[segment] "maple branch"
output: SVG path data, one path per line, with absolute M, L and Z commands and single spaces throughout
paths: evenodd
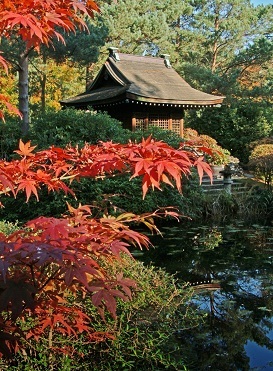
M 43 74 L 44 72 L 38 68 L 35 64 L 36 63 L 34 63 L 31 61 L 29 62 L 32 67 L 40 74 Z
M 48 343 L 49 349 L 51 349 L 53 344 L 53 328 L 51 327 L 49 331 L 48 339 Z M 52 359 L 52 353 L 50 353 L 49 358 L 49 360 Z M 51 364 L 51 362 L 48 363 Z
M 99 175 L 93 178 L 95 179 L 98 180 L 96 179 L 101 179 L 101 180 L 113 178 L 125 175 L 126 174 L 131 174 L 131 169 L 129 169 L 118 173 L 112 174 Z
M 9 188 L 4 189 L 6 190 L 0 191 L 0 195 L 7 195 L 10 191 L 11 193 L 11 189 Z
M 37 287 L 35 278 L 35 274 L 34 270 L 33 265 L 28 266 L 30 267 L 32 280 L 34 288 L 35 287 Z
M 39 351 L 36 349 L 38 348 L 34 348 L 36 347 L 24 337 L 24 343 L 28 345 L 28 347 L 29 347 L 35 352 Z M 27 356 L 28 356 L 24 348 L 21 350 L 23 355 L 26 361 Z
M 61 269 L 60 265 L 55 271 L 55 272 L 52 273 L 40 288 L 38 288 L 39 291 L 43 290 L 48 284 L 51 280 L 55 278 L 57 274 Z
M 68 174 L 73 168 L 72 166 L 71 169 L 70 169 L 63 175 L 59 178 L 52 178 L 52 181 L 67 180 L 74 178 L 75 178 L 81 174 L 79 173 L 78 173 L 70 175 L 65 175 Z

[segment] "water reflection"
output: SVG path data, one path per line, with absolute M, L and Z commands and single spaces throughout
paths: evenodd
M 212 370 L 216 371 L 249 370 L 273 370 L 273 271 L 272 267 L 273 253 L 273 228 L 262 227 L 255 225 L 247 228 L 240 224 L 222 227 L 214 226 L 183 228 L 176 226 L 162 228 L 163 238 L 156 236 L 151 238 L 155 248 L 144 254 L 141 259 L 148 263 L 163 267 L 169 272 L 174 273 L 182 280 L 196 285 L 196 290 L 191 305 L 199 311 L 206 314 L 206 320 L 199 325 L 198 329 L 179 330 L 179 340 L 183 345 L 183 357 L 187 356 L 189 370 Z

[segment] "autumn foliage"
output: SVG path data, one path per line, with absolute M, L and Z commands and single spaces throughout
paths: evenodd
M 121 252 L 130 255 L 130 246 L 134 245 L 140 248 L 149 248 L 149 239 L 144 235 L 129 228 L 131 222 L 143 223 L 152 230 L 157 230 L 154 224 L 154 217 L 169 215 L 177 217 L 177 213 L 167 210 L 144 215 L 136 215 L 128 213 L 113 217 L 94 218 L 90 207 L 81 205 L 76 209 L 68 205 L 68 213 L 59 219 L 42 217 L 30 221 L 21 229 L 8 236 L 0 235 L 1 258 L 0 263 L 0 327 L 0 350 L 3 355 L 10 356 L 20 347 L 20 339 L 38 338 L 48 329 L 64 334 L 77 336 L 84 332 L 87 338 L 98 341 L 99 335 L 92 331 L 92 322 L 78 305 L 69 305 L 68 296 L 83 297 L 90 295 L 93 304 L 103 317 L 105 308 L 114 318 L 116 314 L 116 298 L 129 300 L 136 283 L 120 274 L 113 277 L 100 265 L 100 257 L 107 259 L 108 263 L 119 258 Z M 156 142 L 150 137 L 141 143 L 115 144 L 110 142 L 93 145 L 86 144 L 83 148 L 68 147 L 64 149 L 52 147 L 47 150 L 35 152 L 35 147 L 20 141 L 19 149 L 15 151 L 17 158 L 10 161 L 0 160 L 0 193 L 16 197 L 19 192 L 25 192 L 27 202 L 31 196 L 39 199 L 39 188 L 46 187 L 50 193 L 60 191 L 73 194 L 73 182 L 78 181 L 83 177 L 106 177 L 128 172 L 134 177 L 142 177 L 143 198 L 150 188 L 159 188 L 163 182 L 182 190 L 181 178 L 183 174 L 188 176 L 193 167 L 197 167 L 200 178 L 204 172 L 211 176 L 210 168 L 201 158 L 183 149 L 176 150 L 162 142 Z M 30 317 L 35 318 L 35 326 L 24 333 L 18 324 L 18 320 L 23 321 Z
M 253 143 L 254 148 L 253 149 L 250 156 L 248 165 L 254 172 L 257 177 L 258 178 L 263 180 L 269 189 L 273 188 L 272 187 L 273 175 L 273 142 L 272 138 L 266 138 L 259 141 Z
M 25 191 L 27 199 L 33 194 L 38 199 L 38 190 L 43 184 L 49 191 L 57 191 L 61 190 L 73 194 L 73 190 L 67 186 L 66 180 L 72 181 L 84 177 L 102 177 L 115 175 L 116 172 L 131 172 L 133 177 L 142 176 L 143 198 L 150 187 L 160 189 L 160 183 L 164 182 L 172 186 L 174 181 L 178 190 L 181 191 L 181 176 L 190 174 L 192 166 L 196 166 L 201 179 L 204 172 L 209 173 L 210 169 L 209 165 L 203 161 L 203 157 L 199 157 L 188 151 L 182 149 L 176 150 L 162 142 L 155 142 L 151 137 L 139 144 L 130 143 L 126 145 L 115 144 L 111 142 L 103 142 L 98 145 L 87 144 L 82 148 L 68 147 L 64 149 L 52 147 L 45 151 L 33 152 L 35 148 L 29 142 L 25 144 L 20 140 L 19 149 L 15 151 L 21 158 L 10 162 L 0 161 L 0 178 L 1 182 L 0 193 L 11 193 L 15 196 L 20 191 Z
M 97 4 L 92 0 L 79 1 L 75 0 L 2 0 L 0 3 L 0 31 L 1 37 L 9 39 L 13 34 L 20 38 L 25 42 L 26 46 L 29 50 L 34 48 L 38 50 L 41 44 L 49 45 L 54 37 L 66 43 L 63 37 L 57 29 L 62 29 L 66 32 L 75 32 L 76 28 L 87 29 L 83 16 L 93 16 L 95 12 L 99 11 Z M 0 94 L 0 103 L 10 111 L 12 111 L 20 115 L 19 111 L 15 107 L 10 104 L 9 99 L 5 94 Z M 6 74 L 8 71 L 8 63 L 1 54 L 0 57 L 0 67 L 4 67 Z M 3 108 L 0 112 L 0 119 L 4 119 Z
M 63 37 L 57 32 L 57 27 L 61 28 L 68 32 L 75 31 L 77 26 L 84 28 L 86 27 L 82 17 L 84 15 L 93 16 L 94 11 L 99 11 L 98 7 L 94 1 L 90 0 L 85 1 L 43 0 L 3 0 L 0 4 L 0 12 L 1 18 L 0 27 L 1 35 L 8 38 L 14 32 L 26 42 L 28 46 L 33 46 L 38 47 L 42 44 L 48 45 L 52 37 L 57 37 L 63 41 Z

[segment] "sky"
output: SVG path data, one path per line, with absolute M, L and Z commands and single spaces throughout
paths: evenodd
M 272 4 L 273 6 L 273 0 L 251 0 L 251 3 L 256 6 L 259 5 L 267 5 Z

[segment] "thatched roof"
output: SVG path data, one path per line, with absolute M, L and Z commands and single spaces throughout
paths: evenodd
M 159 58 L 118 53 L 115 48 L 110 48 L 110 54 L 97 76 L 87 91 L 74 97 L 63 100 L 61 104 L 65 106 L 98 106 L 129 99 L 130 101 L 147 102 L 162 105 L 176 105 L 186 108 L 193 108 L 220 105 L 225 97 L 208 94 L 195 89 L 190 86 L 171 66 L 167 54 L 163 58 Z

